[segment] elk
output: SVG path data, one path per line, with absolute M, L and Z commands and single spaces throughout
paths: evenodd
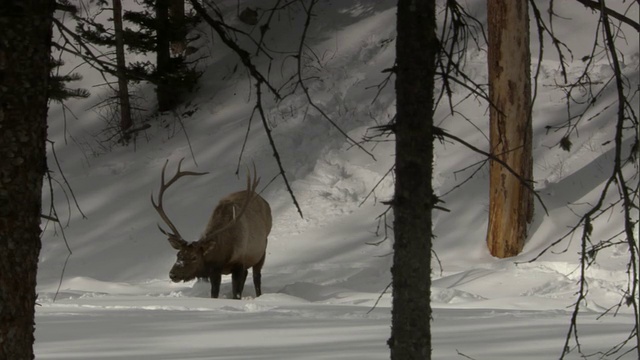
M 177 260 L 171 269 L 169 275 L 172 282 L 188 281 L 198 278 L 208 279 L 211 284 L 211 298 L 218 298 L 222 275 L 232 274 L 232 294 L 234 299 L 241 299 L 242 294 L 249 268 L 252 268 L 256 297 L 261 296 L 261 270 L 264 264 L 266 254 L 267 238 L 272 226 L 271 206 L 255 191 L 259 182 L 254 164 L 253 168 L 254 174 L 253 181 L 247 168 L 247 189 L 232 193 L 221 199 L 210 217 L 204 232 L 197 241 L 189 242 L 184 240 L 176 227 L 171 221 L 163 208 L 163 197 L 166 190 L 180 178 L 186 176 L 198 176 L 207 174 L 181 170 L 182 159 L 179 163 L 176 173 L 169 181 L 165 182 L 165 172 L 168 160 L 164 164 L 161 176 L 161 183 L 157 203 L 151 194 L 151 203 L 171 232 L 165 230 L 158 225 L 161 232 L 166 235 L 171 246 L 178 251 Z

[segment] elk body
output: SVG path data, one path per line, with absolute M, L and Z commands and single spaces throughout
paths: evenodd
M 252 268 L 256 296 L 261 296 L 261 270 L 264 263 L 266 254 L 267 238 L 272 226 L 270 205 L 255 191 L 259 182 L 254 170 L 254 179 L 247 173 L 247 189 L 233 193 L 221 199 L 210 217 L 204 232 L 198 240 L 191 242 L 184 240 L 166 214 L 162 204 L 163 197 L 165 190 L 182 176 L 206 174 L 180 170 L 181 160 L 176 174 L 165 184 L 165 171 L 168 161 L 162 169 L 161 184 L 157 205 L 152 196 L 152 205 L 173 233 L 160 229 L 167 236 L 172 247 L 178 251 L 177 260 L 170 271 L 170 279 L 175 282 L 192 280 L 196 278 L 207 278 L 211 284 L 211 298 L 218 298 L 222 275 L 232 274 L 232 293 L 234 299 L 240 299 L 249 268 Z

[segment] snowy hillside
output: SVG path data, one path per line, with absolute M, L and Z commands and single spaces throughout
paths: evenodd
M 212 32 L 202 23 L 204 71 L 198 90 L 176 114 L 164 114 L 151 120 L 151 128 L 139 137 L 135 146 L 106 148 L 91 138 L 106 126 L 91 106 L 107 95 L 101 88 L 93 88 L 91 99 L 50 107 L 49 132 L 63 176 L 50 150 L 49 165 L 55 171 L 53 189 L 44 188 L 44 211 L 53 201 L 71 253 L 70 257 L 60 228 L 49 222 L 44 231 L 38 279 L 39 304 L 36 311 L 36 356 L 40 359 L 387 359 L 391 301 L 389 292 L 392 241 L 379 221 L 392 194 L 393 141 L 379 141 L 363 144 L 369 154 L 355 147 L 313 108 L 300 90 L 277 103 L 267 98 L 267 112 L 274 140 L 304 217 L 300 217 L 281 178 L 275 178 L 279 170 L 259 118 L 253 118 L 240 165 L 240 175 L 235 174 L 256 97 L 255 88 L 236 57 L 217 40 L 210 43 Z M 561 355 L 579 277 L 579 238 L 563 243 L 533 263 L 528 262 L 577 223 L 577 214 L 598 195 L 612 168 L 613 109 L 603 104 L 590 111 L 599 115 L 582 127 L 570 153 L 556 147 L 563 134 L 545 131 L 567 118 L 563 95 L 554 85 L 560 76 L 558 61 L 547 40 L 534 110 L 534 178 L 549 215 L 536 203 L 536 214 L 524 252 L 515 259 L 492 259 L 484 245 L 488 202 L 488 166 L 473 174 L 483 157 L 455 143 L 437 143 L 433 185 L 451 211 L 434 213 L 435 248 L 441 267 L 434 267 L 432 292 L 434 359 L 552 359 Z M 321 1 L 307 39 L 310 48 L 304 62 L 313 101 L 354 140 L 371 135 L 370 127 L 388 122 L 395 113 L 393 82 L 378 91 L 395 56 L 395 1 Z M 208 299 L 209 283 L 171 283 L 168 274 L 176 253 L 156 227 L 161 220 L 150 204 L 150 194 L 158 192 L 161 168 L 168 158 L 170 173 L 184 157 L 184 170 L 207 171 L 205 176 L 184 178 L 167 192 L 165 207 L 184 237 L 197 240 L 220 197 L 245 187 L 245 166 L 254 162 L 261 178 L 260 189 L 273 210 L 273 222 L 262 279 L 263 295 L 255 299 L 250 274 L 242 301 L 230 300 L 230 277 L 223 277 L 222 299 Z M 588 269 L 589 297 L 578 323 L 583 351 L 587 354 L 606 351 L 629 336 L 634 324 L 632 310 L 623 306 L 617 315 L 598 316 L 619 301 L 627 282 L 625 246 L 619 245 L 600 255 L 597 264 Z M 468 92 L 459 86 L 453 99 L 459 113 L 452 116 L 444 103 L 435 114 L 437 124 L 481 149 L 488 149 L 488 113 L 486 104 L 468 98 Z M 575 59 L 570 64 L 570 74 L 578 74 L 584 65 L 579 58 L 589 51 L 598 16 L 585 9 L 565 2 L 555 9 L 569 19 L 554 23 L 558 35 L 570 40 Z M 267 41 L 278 51 L 296 51 L 304 15 L 299 8 L 279 18 Z M 625 75 L 638 86 L 639 61 L 638 34 L 628 30 L 624 46 Z M 478 83 L 486 83 L 486 52 L 470 46 L 465 71 Z M 595 222 L 593 238 L 606 239 L 620 232 L 622 219 L 616 212 Z M 275 60 L 269 78 L 280 84 L 295 71 L 295 61 L 285 57 Z M 145 106 L 153 107 L 153 89 L 144 86 L 137 88 Z M 85 88 L 104 81 L 82 65 Z M 611 71 L 603 58 L 600 72 L 591 74 L 593 81 L 607 81 Z M 469 1 L 472 14 L 484 18 L 484 1 Z M 223 11 L 235 12 L 236 1 L 225 1 Z M 64 182 L 68 182 L 82 212 L 78 211 Z M 266 73 L 269 64 L 260 56 L 259 68 Z M 532 53 L 540 45 L 532 32 Z M 637 5 L 627 16 L 638 19 Z M 637 92 L 633 100 L 637 110 L 639 101 Z M 581 358 L 574 350 L 568 358 Z M 635 352 L 621 358 L 635 359 Z M 633 345 L 610 357 L 616 358 Z

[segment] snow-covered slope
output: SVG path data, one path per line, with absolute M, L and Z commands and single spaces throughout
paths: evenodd
M 49 133 L 61 168 L 86 218 L 68 201 L 70 195 L 50 151 L 50 167 L 56 171 L 52 194 L 58 215 L 65 223 L 64 234 L 73 253 L 70 258 L 60 229 L 49 223 L 44 231 L 38 281 L 39 305 L 36 317 L 36 353 L 40 359 L 385 359 L 390 322 L 390 295 L 384 292 L 390 282 L 391 243 L 379 218 L 392 194 L 393 141 L 364 143 L 369 154 L 353 146 L 316 111 L 299 91 L 276 104 L 267 98 L 267 112 L 276 145 L 305 218 L 300 218 L 280 178 L 270 182 L 279 172 L 261 122 L 254 116 L 238 177 L 235 172 L 256 97 L 254 85 L 243 70 L 231 72 L 240 61 L 217 41 L 200 50 L 207 55 L 199 89 L 178 113 L 194 112 L 182 118 L 188 140 L 174 114 L 159 116 L 135 146 L 105 150 L 90 137 L 105 126 L 90 106 L 101 98 L 98 89 L 90 100 L 68 104 L 78 118 L 63 120 L 63 110 L 56 105 L 51 106 Z M 558 75 L 557 57 L 546 48 L 534 116 L 534 177 L 550 215 L 545 215 L 539 204 L 524 252 L 515 259 L 492 259 L 485 247 L 488 178 L 486 166 L 460 187 L 476 168 L 460 171 L 484 158 L 454 143 L 438 144 L 433 185 L 452 212 L 434 214 L 435 250 L 442 266 L 434 268 L 432 303 L 433 307 L 434 359 L 459 359 L 463 354 L 478 359 L 548 359 L 560 354 L 577 288 L 578 241 L 567 242 L 534 263 L 526 263 L 574 224 L 579 205 L 593 200 L 610 170 L 612 144 L 602 145 L 613 136 L 607 116 L 613 109 L 595 108 L 605 114 L 584 125 L 570 153 L 555 146 L 563 134 L 545 133 L 545 126 L 559 124 L 566 116 L 562 94 L 552 86 Z M 370 134 L 370 127 L 387 122 L 395 113 L 393 82 L 377 92 L 394 60 L 395 1 L 351 1 L 321 2 L 309 34 L 310 51 L 304 61 L 313 100 L 354 140 Z M 184 157 L 183 169 L 210 172 L 205 176 L 183 179 L 168 192 L 165 206 L 183 235 L 196 240 L 219 198 L 244 186 L 244 165 L 254 162 L 262 179 L 260 188 L 273 209 L 274 221 L 263 272 L 263 296 L 255 299 L 252 286 L 246 286 L 244 300 L 208 299 L 208 283 L 170 283 L 168 273 L 176 254 L 155 225 L 160 221 L 148 198 L 159 186 L 159 173 L 167 158 L 171 172 Z M 624 246 L 612 249 L 589 269 L 589 300 L 579 321 L 584 353 L 604 351 L 625 338 L 634 325 L 631 312 L 623 308 L 617 317 L 597 315 L 620 300 L 626 282 Z M 488 117 L 485 104 L 469 100 L 460 104 L 454 117 L 443 104 L 436 113 L 436 123 L 476 146 L 487 149 Z M 562 5 L 557 11 L 581 14 L 555 26 L 576 48 L 570 71 L 577 73 L 583 65 L 578 59 L 589 48 L 596 17 L 584 8 Z M 298 9 L 280 17 L 268 40 L 275 50 L 295 51 L 304 14 Z M 486 80 L 486 53 L 470 47 L 466 71 L 480 84 Z M 624 48 L 626 71 L 638 85 L 638 33 L 628 33 L 629 41 Z M 620 230 L 620 214 L 595 222 L 594 238 L 607 238 Z M 269 77 L 279 83 L 296 69 L 291 57 L 274 64 Z M 87 86 L 99 83 L 99 77 L 82 67 Z M 153 91 L 142 86 L 139 91 L 152 107 Z M 595 81 L 609 76 L 604 61 L 600 73 L 590 74 Z M 470 7 L 482 18 L 483 2 L 474 1 Z M 224 278 L 221 292 L 229 298 L 230 279 Z M 454 103 L 468 95 L 463 88 L 456 88 Z M 44 190 L 45 205 L 52 201 L 48 188 Z M 228 11 L 234 11 L 237 2 L 227 0 Z M 203 24 L 202 35 L 212 36 Z M 269 65 L 260 57 L 262 71 Z

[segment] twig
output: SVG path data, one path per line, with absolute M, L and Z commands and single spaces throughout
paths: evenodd
M 547 215 L 549 215 L 548 209 L 539 195 L 537 191 L 536 192 L 531 183 L 531 180 L 525 179 L 514 170 L 505 162 L 494 155 L 484 151 L 472 145 L 458 137 L 454 135 L 447 133 L 445 130 L 437 128 L 434 131 L 435 136 L 440 136 L 448 138 L 460 143 L 473 151 L 483 155 L 490 159 L 490 160 L 495 161 L 501 165 L 509 172 L 519 180 L 521 184 L 527 188 L 537 198 L 544 210 Z
M 72 198 L 75 204 L 77 209 L 82 216 L 83 219 L 87 219 L 86 215 L 84 214 L 79 205 L 76 197 L 71 186 L 65 176 L 58 159 L 57 155 L 55 151 L 54 142 L 50 140 L 46 140 L 51 144 L 51 149 L 53 157 L 63 179 L 65 184 L 69 190 L 72 196 Z
M 194 9 L 211 27 L 218 35 L 226 46 L 239 56 L 241 61 L 252 77 L 256 82 L 257 99 L 254 111 L 257 109 L 262 121 L 270 145 L 274 152 L 273 156 L 275 158 L 287 189 L 297 210 L 301 217 L 303 217 L 302 211 L 289 182 L 277 149 L 275 145 L 262 103 L 262 85 L 266 86 L 276 99 L 280 100 L 281 96 L 276 88 L 274 88 L 268 80 L 257 68 L 252 62 L 250 53 L 241 47 L 234 41 L 231 38 L 227 32 L 228 26 L 212 18 L 197 0 L 189 0 Z M 220 16 L 219 10 L 213 10 Z
M 65 245 L 68 253 L 64 262 L 62 270 L 60 276 L 58 285 L 52 301 L 55 302 L 59 293 L 61 287 L 68 262 L 69 259 L 72 254 L 72 251 L 70 247 L 65 233 L 64 228 L 59 222 L 57 222 L 60 227 L 60 231 Z M 50 190 L 51 206 L 51 210 L 55 216 L 51 219 L 58 219 L 57 212 L 54 205 L 53 187 L 51 173 L 50 171 L 47 171 L 47 176 Z M 54 228 L 56 226 L 54 223 Z
M 362 201 L 360 202 L 358 206 L 362 206 L 375 191 L 387 177 L 388 176 L 394 171 L 395 167 L 395 165 L 394 165 L 386 172 L 372 188 Z
M 304 218 L 301 208 L 297 200 L 286 175 L 280 157 L 279 153 L 277 149 L 271 133 L 271 130 L 268 124 L 267 119 L 262 106 L 262 98 L 261 83 L 260 81 L 256 84 L 257 92 L 257 101 L 256 106 L 260 115 L 262 122 L 270 144 L 274 152 L 273 156 L 275 158 L 279 168 L 287 189 L 296 208 L 301 218 Z
M 193 160 L 196 167 L 198 167 L 198 164 L 196 160 L 192 145 L 190 141 L 190 139 L 183 122 L 182 117 L 178 114 L 176 110 L 172 110 L 172 111 L 175 118 L 179 123 L 187 141 L 190 152 Z
M 308 88 L 305 84 L 305 80 L 302 76 L 302 55 L 305 44 L 307 31 L 308 31 L 312 15 L 313 8 L 319 0 L 311 0 L 308 7 L 306 9 L 306 18 L 303 30 L 298 47 L 298 53 L 296 57 L 297 61 L 297 72 L 298 82 L 305 95 L 310 106 L 312 107 L 342 135 L 355 146 L 375 160 L 375 156 L 347 134 L 343 129 L 317 105 L 316 105 L 311 96 Z
M 603 12 L 608 16 L 610 16 L 632 27 L 637 31 L 640 32 L 640 24 L 624 15 L 617 12 L 610 8 L 603 5 L 597 1 L 587 0 L 575 0 L 582 4 L 586 7 L 590 8 L 593 10 Z
M 375 309 L 382 298 L 387 292 L 392 285 L 391 281 L 382 291 L 379 295 L 372 307 L 367 312 L 367 314 L 369 314 Z

